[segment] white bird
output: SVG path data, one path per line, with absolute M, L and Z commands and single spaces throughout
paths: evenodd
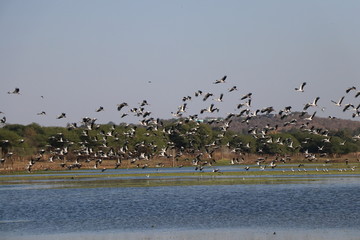
M 212 99 L 219 102 L 220 102 L 224 101 L 222 100 L 223 98 L 223 93 L 221 93 L 219 97 L 219 98 Z
M 299 88 L 295 88 L 296 91 L 300 92 L 304 92 L 304 88 L 306 84 L 306 82 L 303 82 L 300 86 Z
M 316 107 L 317 105 L 317 103 L 320 98 L 321 97 L 317 97 L 312 101 L 314 102 L 305 104 L 304 108 L 302 109 L 305 110 L 306 110 L 310 107 Z
M 160 157 L 167 157 L 167 152 L 166 154 L 167 148 L 166 147 L 164 148 L 162 148 L 159 154 Z
M 46 112 L 44 111 L 37 113 L 37 115 L 46 115 Z
M 8 94 L 20 94 L 20 89 L 19 88 L 15 88 L 13 91 L 9 91 Z
M 6 117 L 4 115 L 4 117 L 0 119 L 0 123 L 5 124 L 6 122 Z
M 303 119 L 309 121 L 313 120 L 314 117 L 316 113 L 316 110 L 312 115 L 306 118 Z
M 228 77 L 226 75 L 220 79 L 215 81 L 214 84 L 225 83 L 225 79 Z
M 212 113 L 216 111 L 219 112 L 219 109 L 218 108 L 214 108 L 214 104 L 211 104 L 208 108 L 204 109 L 201 109 L 200 113 L 203 114 L 204 112 L 208 112 Z
M 342 97 L 341 98 L 338 102 L 336 102 L 332 100 L 330 101 L 332 102 L 337 106 L 339 106 L 340 107 L 344 98 L 344 96 Z
M 177 111 L 178 114 L 184 112 L 186 112 L 186 109 L 187 103 L 185 103 L 181 105 L 178 107 L 178 113 Z

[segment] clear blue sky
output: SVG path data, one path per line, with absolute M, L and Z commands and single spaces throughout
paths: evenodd
M 82 117 L 97 118 L 99 123 L 116 122 L 138 122 L 137 118 L 130 116 L 120 119 L 121 114 L 133 107 L 137 107 L 145 98 L 149 103 L 145 110 L 151 111 L 154 118 L 172 118 L 171 112 L 176 112 L 184 96 L 192 96 L 186 115 L 194 114 L 213 103 L 221 110 L 217 113 L 205 116 L 223 116 L 234 111 L 242 95 L 252 92 L 252 110 L 272 106 L 278 111 L 288 105 L 300 111 L 306 102 L 311 102 L 315 97 L 320 96 L 319 109 L 310 109 L 309 114 L 317 110 L 319 116 L 333 116 L 350 119 L 351 112 L 342 113 L 342 108 L 335 107 L 331 102 L 345 95 L 344 103 L 360 104 L 360 97 L 354 98 L 355 92 L 345 93 L 345 89 L 355 85 L 360 91 L 360 1 L 308 0 L 297 1 L 279 0 L 230 1 L 192 0 L 171 1 L 165 0 L 140 1 L 82 0 L 52 0 L 0 0 L 0 111 L 4 112 L 0 117 L 6 116 L 8 123 L 52 125 L 64 126 L 69 122 L 79 122 Z M 215 93 L 207 102 L 193 98 L 196 90 Z M 295 92 L 294 88 L 304 82 L 308 82 L 303 93 Z M 130 105 L 119 113 L 116 109 L 116 104 L 126 102 Z M 214 81 L 225 75 L 227 76 L 226 83 L 214 85 Z M 215 102 L 211 99 L 218 97 L 220 93 L 224 93 L 223 102 Z M 20 96 L 6 93 L 20 87 Z M 55 119 L 62 111 L 67 114 L 67 119 Z M 235 92 L 227 92 L 234 84 L 239 89 Z M 95 110 L 101 105 L 106 110 L 96 114 Z M 45 110 L 46 116 L 36 115 Z

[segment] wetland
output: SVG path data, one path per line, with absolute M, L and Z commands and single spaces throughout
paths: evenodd
M 251 168 L 247 172 L 242 166 L 218 166 L 219 172 L 213 172 L 210 167 L 202 172 L 194 172 L 194 167 L 172 168 L 125 169 L 112 169 L 104 172 L 97 170 L 59 171 L 43 171 L 30 173 L 13 173 L 0 176 L 0 192 L 2 203 L 0 210 L 0 231 L 6 239 L 135 239 L 292 239 L 357 239 L 360 233 L 358 229 L 360 222 L 360 177 L 358 170 L 339 171 L 339 165 L 328 166 L 328 172 L 319 170 L 320 166 L 310 165 L 300 171 L 296 167 L 288 166 L 274 170 L 259 171 Z

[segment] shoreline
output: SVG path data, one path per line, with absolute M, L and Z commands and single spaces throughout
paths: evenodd
M 217 166 L 218 172 L 215 172 L 208 168 L 201 172 L 196 171 L 189 167 L 176 171 L 171 168 L 125 169 L 110 170 L 103 172 L 99 170 L 87 170 L 41 171 L 30 173 L 12 173 L 0 175 L 0 185 L 12 185 L 19 189 L 27 185 L 42 188 L 99 188 L 104 187 L 108 188 L 115 187 L 150 187 L 212 185 L 232 185 L 255 184 L 291 184 L 317 182 L 327 180 L 335 177 L 337 178 L 360 177 L 360 167 L 345 171 L 337 168 L 340 164 L 336 164 L 335 167 L 327 169 L 327 171 L 314 170 L 314 166 L 307 166 L 308 171 L 304 168 L 300 168 L 295 171 L 294 167 L 286 166 L 287 168 L 275 170 L 274 169 L 264 170 L 251 170 L 246 171 L 242 166 L 236 167 L 222 166 Z
M 67 159 L 63 161 L 56 161 L 52 162 L 41 160 L 32 165 L 31 172 L 48 171 L 75 171 L 80 169 L 83 170 L 98 170 L 100 171 L 110 169 L 127 169 L 164 168 L 168 168 L 197 167 L 190 162 L 191 156 L 185 158 L 176 160 L 159 158 L 148 160 L 138 160 L 133 162 L 130 160 L 122 160 L 121 164 L 117 164 L 117 160 L 113 159 L 104 159 L 101 164 L 95 165 L 93 161 L 89 162 L 83 161 L 78 162 L 72 159 Z M 360 157 L 358 153 L 349 154 L 335 157 L 319 158 L 313 161 L 308 161 L 307 159 L 303 159 L 300 155 L 291 156 L 287 163 L 282 163 L 278 161 L 277 165 L 283 165 L 283 166 L 296 164 L 301 165 L 323 164 L 327 165 L 332 164 L 336 164 L 341 165 L 343 169 L 349 166 L 360 166 Z M 261 165 L 268 168 L 270 164 L 277 157 L 274 155 L 268 155 L 248 154 L 243 161 L 235 164 L 231 164 L 232 157 L 228 156 L 220 159 L 204 159 L 202 165 L 196 165 L 208 168 L 210 167 L 235 166 L 245 166 L 254 165 L 261 159 Z M 0 175 L 5 174 L 21 172 L 25 173 L 28 172 L 29 157 L 21 157 L 21 158 L 3 163 L 0 166 Z
M 236 240 L 240 239 L 251 240 L 285 240 L 289 239 L 296 240 L 357 240 L 360 234 L 360 230 L 351 228 L 348 229 L 320 228 L 309 229 L 305 228 L 286 228 L 274 226 L 275 227 L 251 227 L 229 228 L 216 228 L 208 229 L 204 228 L 198 229 L 156 229 L 119 230 L 100 231 L 90 232 L 83 232 L 44 234 L 11 235 L 6 235 L 7 240 L 63 240 L 67 239 L 80 240 L 93 240 L 97 239 L 118 240 L 166 240 L 170 239 L 175 240 L 181 240 L 185 239 L 190 240 L 194 239 L 198 240 Z

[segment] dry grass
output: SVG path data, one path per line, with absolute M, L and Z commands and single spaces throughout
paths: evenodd
M 166 158 L 156 158 L 149 160 L 139 160 L 132 162 L 129 160 L 123 160 L 119 168 L 134 168 L 157 167 L 169 167 L 192 166 L 192 162 L 193 156 L 185 156 L 180 159 Z M 56 160 L 53 162 L 49 162 L 47 156 L 44 156 L 43 160 L 38 161 L 32 167 L 32 171 L 47 170 L 64 170 L 68 169 L 67 167 L 74 163 L 76 159 L 69 158 L 66 160 Z M 15 157 L 8 159 L 0 165 L 0 173 L 19 172 L 26 171 L 29 161 L 31 157 Z M 323 163 L 327 162 L 334 163 L 346 163 L 346 161 L 350 164 L 359 163 L 359 152 L 341 156 L 333 156 L 324 158 L 320 158 L 312 162 L 311 163 Z M 203 161 L 204 165 L 209 166 L 210 162 L 214 166 L 220 166 L 229 165 L 232 158 L 239 157 L 234 155 L 217 153 L 214 157 L 214 159 L 204 159 Z M 260 155 L 250 154 L 244 156 L 244 160 L 239 164 L 244 165 L 254 165 L 259 158 L 265 158 L 265 163 L 269 163 L 276 158 L 275 156 L 267 155 Z M 287 163 L 296 164 L 309 164 L 310 162 L 304 158 L 301 154 L 291 156 Z M 110 169 L 115 168 L 117 160 L 113 159 L 108 160 L 103 160 L 101 164 L 96 169 L 104 169 L 102 168 Z M 81 161 L 81 169 L 94 169 L 95 161 L 93 160 L 89 162 Z M 65 168 L 60 164 L 66 163 Z

